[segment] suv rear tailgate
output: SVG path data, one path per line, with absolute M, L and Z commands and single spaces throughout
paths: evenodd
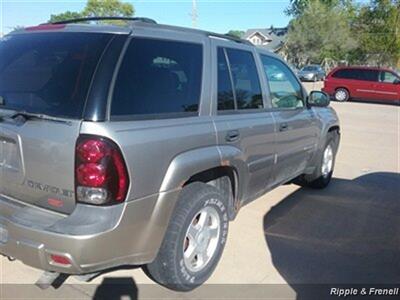
M 107 50 L 116 36 L 112 33 L 71 31 L 67 28 L 60 31 L 57 27 L 49 32 L 40 30 L 27 30 L 8 35 L 0 40 L 0 110 L 3 117 L 0 121 L 0 194 L 25 203 L 47 208 L 64 213 L 71 213 L 75 206 L 74 183 L 75 146 L 84 114 L 87 100 L 91 87 L 103 58 L 107 57 Z M 9 117 L 20 113 L 18 117 Z
M 64 213 L 71 213 L 75 207 L 74 184 L 74 168 L 75 144 L 79 133 L 81 121 L 71 120 L 64 122 L 56 122 L 41 120 L 29 120 L 22 124 L 7 122 L 0 123 L 0 194 L 27 203 L 47 208 Z

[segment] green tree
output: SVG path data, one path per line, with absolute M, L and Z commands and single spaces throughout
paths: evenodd
M 135 11 L 133 5 L 129 3 L 124 3 L 119 0 L 88 0 L 86 5 L 81 12 L 73 12 L 69 11 L 59 14 L 55 15 L 51 15 L 50 22 L 62 21 L 71 19 L 87 17 L 104 17 L 108 16 L 115 17 L 132 17 Z M 124 23 L 120 21 L 101 21 L 104 23 L 108 23 L 119 24 Z
M 354 30 L 357 34 L 360 45 L 357 52 L 364 57 L 368 62 L 380 65 L 396 66 L 400 66 L 400 0 L 373 0 L 367 5 L 363 5 L 360 9 L 357 20 L 354 25 Z
M 83 11 L 83 15 L 87 17 L 115 16 L 122 17 L 130 17 L 134 15 L 134 8 L 132 4 L 128 3 L 124 3 L 118 0 L 88 0 L 87 4 Z
M 57 22 L 62 21 L 74 19 L 81 18 L 84 16 L 81 13 L 77 12 L 66 11 L 66 12 L 58 14 L 52 14 L 49 21 L 53 23 L 53 22 Z
M 346 6 L 350 5 L 352 4 L 352 0 L 290 0 L 290 4 L 288 8 L 285 11 L 286 14 L 290 16 L 297 17 L 301 15 L 307 8 L 311 3 L 311 5 L 316 2 L 320 2 L 329 7 L 334 7 L 339 5 Z
M 227 34 L 234 37 L 241 38 L 244 36 L 245 32 L 240 30 L 230 30 Z
M 357 43 L 352 35 L 351 24 L 351 11 L 338 2 L 333 6 L 331 2 L 328 6 L 325 1 L 319 0 L 315 0 L 309 2 L 302 13 L 290 22 L 289 30 L 285 47 L 288 58 L 296 64 L 316 63 L 320 63 L 325 59 L 337 61 L 349 59 L 349 53 L 357 48 Z

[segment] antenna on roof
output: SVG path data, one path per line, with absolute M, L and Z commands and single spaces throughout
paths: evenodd
M 193 28 L 197 28 L 198 13 L 197 12 L 197 5 L 196 0 L 192 0 L 192 13 L 190 14 L 192 18 L 192 26 Z

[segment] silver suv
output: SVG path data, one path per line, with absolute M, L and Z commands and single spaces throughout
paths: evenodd
M 44 278 L 55 278 L 58 274 L 91 275 L 108 268 L 124 265 L 145 265 L 146 272 L 158 283 L 176 290 L 190 290 L 206 281 L 212 273 L 221 257 L 228 233 L 228 223 L 234 219 L 241 207 L 281 184 L 292 182 L 315 188 L 325 188 L 331 179 L 340 136 L 338 119 L 325 93 L 317 92 L 307 93 L 289 67 L 278 56 L 238 39 L 213 33 L 156 24 L 149 19 L 131 19 L 126 26 L 88 24 L 75 20 L 26 28 L 7 35 L 0 41 L 0 253 L 46 271 Z M 275 75 L 268 70 L 276 70 L 283 75 L 280 80 L 268 80 Z

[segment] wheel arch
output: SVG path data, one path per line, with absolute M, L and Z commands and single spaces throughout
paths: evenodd
M 330 132 L 337 131 L 337 132 L 340 136 L 340 126 L 338 125 L 331 125 L 328 130 L 328 132 Z
M 243 155 L 239 148 L 231 146 L 212 146 L 192 150 L 178 155 L 172 160 L 167 170 L 160 188 L 160 193 L 172 190 L 180 189 L 193 182 L 203 182 L 217 187 L 229 193 L 228 202 L 230 211 L 229 216 L 233 220 L 239 207 L 240 200 L 242 196 L 244 186 L 247 179 L 247 168 L 243 159 Z
M 192 176 L 185 182 L 183 186 L 187 185 L 194 182 L 202 182 L 213 186 L 217 188 L 222 192 L 226 199 L 228 206 L 228 215 L 230 220 L 234 219 L 236 215 L 238 207 L 237 195 L 238 185 L 238 175 L 237 171 L 234 167 L 230 166 L 219 166 L 197 173 Z

